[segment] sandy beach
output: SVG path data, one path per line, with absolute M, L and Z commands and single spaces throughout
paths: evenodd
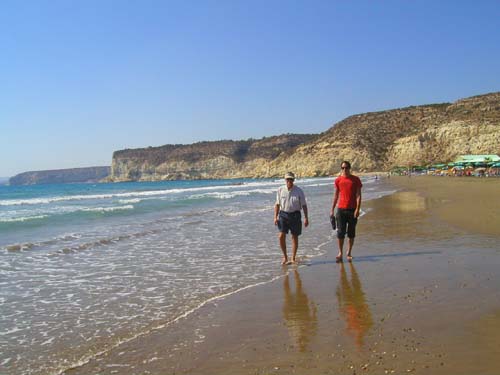
M 65 372 L 69 374 L 334 374 L 497 374 L 500 367 L 500 203 L 500 179 L 421 177 L 394 177 L 379 181 L 399 190 L 394 194 L 367 202 L 362 206 L 366 214 L 360 219 L 352 263 L 335 264 L 336 244 L 334 239 L 329 243 L 327 255 L 316 258 L 307 258 L 307 248 L 300 248 L 300 255 L 306 256 L 300 265 L 284 267 L 281 276 L 272 282 L 251 288 L 208 303 L 185 318 L 123 344 L 82 366 Z M 281 257 L 276 240 L 277 268 Z

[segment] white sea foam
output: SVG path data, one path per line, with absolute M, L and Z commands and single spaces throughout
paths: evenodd
M 52 343 L 54 341 L 55 337 L 52 337 L 48 339 L 39 345 L 43 346 L 48 345 Z
M 38 215 L 34 216 L 19 217 L 7 218 L 0 218 L 0 223 L 7 223 L 20 222 L 24 222 L 34 220 L 39 220 L 48 217 L 48 215 Z
M 0 364 L 0 365 L 4 366 L 10 362 L 11 360 L 11 358 L 7 358 L 3 360 Z
M 133 198 L 131 199 L 120 199 L 118 202 L 121 204 L 139 203 L 142 201 L 140 198 Z
M 268 207 L 264 207 L 266 208 L 262 208 L 251 210 L 247 210 L 227 212 L 224 213 L 225 216 L 233 217 L 240 216 L 257 212 L 261 212 L 268 211 L 271 209 Z
M 9 334 L 15 333 L 19 331 L 22 331 L 22 329 L 17 327 L 14 327 L 14 328 L 6 330 L 7 331 L 0 332 L 0 336 L 11 335 Z
M 244 190 L 240 190 L 228 192 L 212 192 L 201 194 L 195 194 L 188 197 L 192 199 L 197 199 L 207 197 L 212 197 L 218 199 L 229 199 L 234 198 L 240 196 L 248 196 L 252 194 L 270 194 L 275 193 L 275 188 L 271 189 L 260 189 Z
M 134 205 L 125 205 L 125 206 L 105 207 L 94 207 L 92 208 L 88 207 L 81 209 L 81 211 L 92 212 L 110 212 L 122 210 L 130 210 L 134 209 Z

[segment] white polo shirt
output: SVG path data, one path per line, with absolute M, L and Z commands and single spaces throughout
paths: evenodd
M 301 210 L 303 206 L 306 206 L 306 201 L 304 193 L 301 188 L 294 185 L 290 191 L 288 189 L 286 185 L 278 188 L 276 199 L 276 204 L 280 205 L 280 210 L 289 213 Z

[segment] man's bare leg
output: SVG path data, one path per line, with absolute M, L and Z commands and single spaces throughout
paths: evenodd
M 298 235 L 296 235 L 292 234 L 292 263 L 296 263 L 296 256 L 298 248 Z
M 282 262 L 283 265 L 288 263 L 288 259 L 286 245 L 286 234 L 282 232 L 281 231 L 278 235 L 279 239 L 280 247 L 282 251 L 283 255 Z
M 344 238 L 338 238 L 338 244 L 339 252 L 336 258 L 337 263 L 338 262 L 341 262 L 343 257 L 343 250 L 344 242 Z
M 347 254 L 347 259 L 348 261 L 352 261 L 352 256 L 351 254 L 354 242 L 354 238 L 349 238 L 349 242 L 348 246 L 349 246 Z

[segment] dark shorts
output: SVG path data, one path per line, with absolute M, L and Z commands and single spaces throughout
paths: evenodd
M 280 232 L 286 233 L 290 230 L 293 235 L 301 235 L 302 227 L 301 215 L 300 211 L 296 211 L 291 213 L 280 211 L 278 218 L 278 223 L 277 225 Z
M 337 233 L 337 238 L 341 239 L 345 238 L 347 232 L 348 238 L 354 238 L 358 219 L 354 217 L 354 209 L 337 209 L 336 215 Z

